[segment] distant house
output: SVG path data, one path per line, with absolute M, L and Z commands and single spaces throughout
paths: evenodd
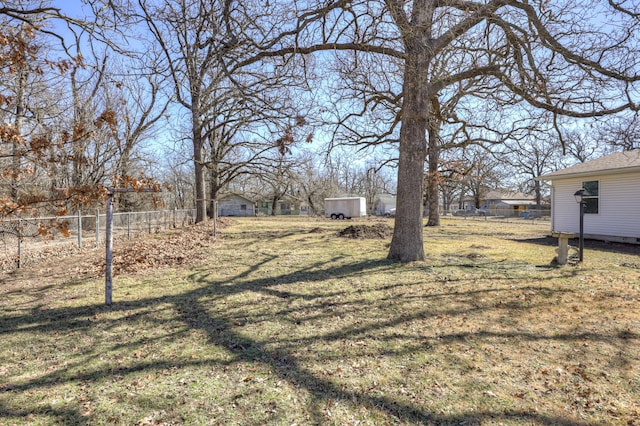
M 520 192 L 502 191 L 494 191 L 496 190 L 486 193 L 481 204 L 481 209 L 487 211 L 489 215 L 506 216 L 518 216 L 520 212 L 525 211 L 531 208 L 535 208 L 536 204 L 535 197 Z
M 609 155 L 541 176 L 538 180 L 550 180 L 552 188 L 551 203 L 552 231 L 579 233 L 579 204 L 574 195 L 579 189 L 584 189 L 588 192 L 585 196 L 584 234 L 585 238 L 621 242 L 640 243 L 640 149 Z
M 253 201 L 241 195 L 231 193 L 229 194 L 225 194 L 220 197 L 218 201 L 218 216 L 255 216 L 255 206 Z
M 284 197 L 276 202 L 275 211 L 274 213 L 273 199 L 262 199 L 257 202 L 257 212 L 262 215 L 308 215 L 308 208 L 306 204 L 298 199 L 285 195 Z
M 488 215 L 494 216 L 517 217 L 522 212 L 535 207 L 536 205 L 535 197 L 520 192 L 491 190 L 481 197 L 480 210 Z M 462 204 L 462 209 L 468 211 L 475 211 L 475 198 L 465 198 Z

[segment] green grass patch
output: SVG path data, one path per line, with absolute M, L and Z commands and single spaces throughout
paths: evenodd
M 635 425 L 640 417 L 640 273 L 638 255 L 588 248 L 582 265 L 554 266 L 555 246 L 542 244 L 549 227 L 525 223 L 495 223 L 488 221 L 445 220 L 440 228 L 424 228 L 426 261 L 400 265 L 386 260 L 390 238 L 343 238 L 336 235 L 348 225 L 392 225 L 392 220 L 333 221 L 305 218 L 245 218 L 221 231 L 204 264 L 115 277 L 113 307 L 103 307 L 103 279 L 39 280 L 0 286 L 0 424 L 141 425 L 153 424 L 276 425 L 486 424 Z

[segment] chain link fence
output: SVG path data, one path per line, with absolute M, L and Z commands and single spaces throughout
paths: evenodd
M 24 217 L 0 221 L 0 270 L 9 270 L 22 267 L 58 252 L 75 253 L 84 249 L 104 246 L 106 213 L 97 211 L 92 214 L 79 212 L 72 216 L 48 217 Z M 195 209 L 175 209 L 153 211 L 113 213 L 113 237 L 129 239 L 145 234 L 157 233 L 164 230 L 186 226 L 195 223 Z

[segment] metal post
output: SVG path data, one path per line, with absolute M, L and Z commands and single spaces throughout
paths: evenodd
M 20 269 L 22 264 L 22 238 L 19 234 L 18 239 L 18 243 L 17 264 L 17 268 Z
M 131 212 L 128 212 L 127 215 L 127 238 L 130 239 L 131 239 Z
M 78 245 L 79 248 L 82 248 L 82 243 L 83 245 L 82 238 L 82 221 L 81 210 L 78 210 L 77 215 L 77 219 Z
M 214 208 L 213 215 L 213 235 L 214 241 L 216 240 L 217 236 L 217 225 L 218 213 L 217 208 L 218 210 L 217 204 L 217 200 L 214 200 L 213 203 Z
M 105 235 L 106 255 L 105 286 L 105 304 L 110 307 L 112 303 L 112 264 L 113 254 L 112 250 L 113 242 L 112 228 L 113 224 L 113 207 L 112 205 L 113 193 L 109 193 L 106 202 L 106 220 Z
M 580 205 L 580 210 L 579 233 L 579 261 L 581 262 L 583 261 L 584 243 L 584 221 L 585 205 L 585 201 L 581 196 Z
M 99 217 L 100 217 L 99 213 L 99 209 L 96 209 L 96 221 L 95 219 L 96 226 L 95 233 L 96 231 L 96 236 L 95 241 L 96 239 L 96 247 L 98 247 L 100 242 L 100 224 Z

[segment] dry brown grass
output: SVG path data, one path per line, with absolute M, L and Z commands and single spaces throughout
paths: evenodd
M 51 277 L 25 283 L 13 277 L 0 287 L 0 363 L 0 423 L 7 424 L 353 424 L 549 424 L 572 425 L 603 424 L 640 425 L 640 272 L 638 255 L 588 248 L 582 265 L 553 266 L 554 247 L 544 244 L 545 226 L 447 220 L 441 228 L 425 230 L 427 261 L 403 265 L 385 261 L 389 238 L 338 238 L 337 233 L 350 225 L 379 225 L 381 221 L 341 222 L 307 219 L 249 218 L 224 230 L 204 263 L 186 268 L 148 270 L 141 274 L 116 277 L 113 308 L 102 307 L 102 280 L 94 278 L 62 279 Z

